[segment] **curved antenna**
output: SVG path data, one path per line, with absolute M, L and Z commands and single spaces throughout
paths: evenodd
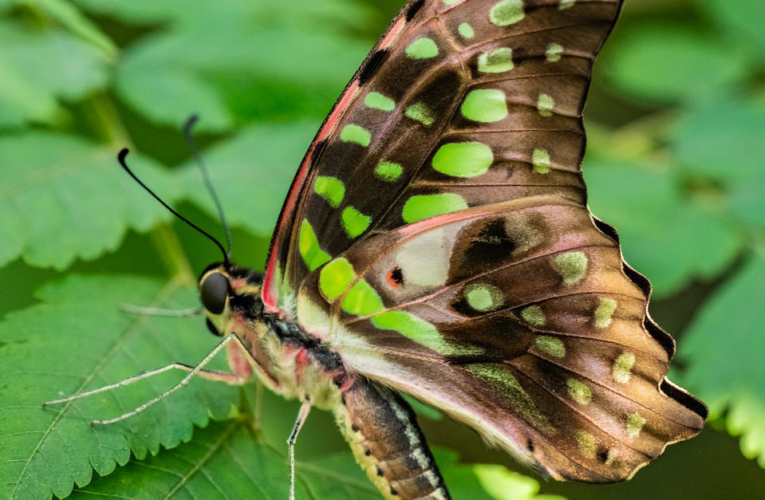
M 165 208 L 180 220 L 213 242 L 220 250 L 224 257 L 224 264 L 226 268 L 230 267 L 229 257 L 223 245 L 214 237 L 183 216 L 171 207 L 149 188 L 144 182 L 140 180 L 126 164 L 126 158 L 129 153 L 129 148 L 123 148 L 118 155 L 118 161 L 123 168 L 138 184 L 161 204 Z
M 230 260 L 232 253 L 232 239 L 231 232 L 226 220 L 223 208 L 216 190 L 213 185 L 209 176 L 208 170 L 198 149 L 193 134 L 193 128 L 199 118 L 198 115 L 191 115 L 184 125 L 184 135 L 196 163 L 201 172 L 205 185 L 213 200 L 219 216 L 220 221 L 225 231 L 227 243 L 227 256 Z

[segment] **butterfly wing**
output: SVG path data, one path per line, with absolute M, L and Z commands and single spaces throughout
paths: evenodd
M 706 407 L 665 379 L 674 348 L 672 338 L 653 323 L 646 311 L 650 286 L 623 263 L 618 243 L 579 203 L 543 195 L 484 206 L 434 218 L 368 238 L 308 276 L 301 288 L 297 311 L 303 328 L 323 337 L 342 357 L 347 369 L 414 396 L 473 427 L 489 441 L 556 478 L 600 482 L 624 480 L 661 453 L 667 444 L 696 436 L 706 417 Z
M 369 236 L 435 215 L 527 196 L 551 194 L 585 204 L 585 187 L 579 170 L 585 141 L 581 112 L 595 56 L 613 26 L 622 2 L 618 0 L 411 0 L 392 23 L 343 94 L 319 132 L 300 167 L 278 223 L 267 268 L 264 291 L 266 309 L 294 320 L 294 295 L 307 274 Z
M 472 425 L 489 440 L 555 477 L 604 482 L 625 479 L 661 452 L 666 444 L 696 435 L 706 415 L 705 406 L 665 379 L 675 342 L 649 319 L 646 310 L 651 285 L 623 263 L 615 232 L 589 215 L 580 167 L 585 145 L 581 114 L 595 56 L 613 26 L 622 2 L 617 0 L 411 0 L 379 42 L 330 115 L 301 166 L 279 222 L 267 270 L 264 299 L 267 309 L 295 321 L 333 346 L 349 370 L 415 396 Z

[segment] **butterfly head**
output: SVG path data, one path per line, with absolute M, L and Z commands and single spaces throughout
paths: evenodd
M 221 335 L 226 333 L 232 320 L 243 321 L 258 319 L 262 314 L 262 307 L 261 292 L 263 279 L 261 274 L 245 268 L 240 268 L 229 264 L 219 263 L 208 267 L 199 278 L 198 285 L 200 300 L 207 318 L 208 327 L 215 335 Z

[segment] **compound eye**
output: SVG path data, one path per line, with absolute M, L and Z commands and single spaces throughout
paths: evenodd
M 202 283 L 200 289 L 201 302 L 205 309 L 212 314 L 217 315 L 224 312 L 230 289 L 230 284 L 228 278 L 221 273 L 211 273 Z

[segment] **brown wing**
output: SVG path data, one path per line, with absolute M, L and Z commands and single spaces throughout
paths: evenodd
M 675 342 L 649 318 L 646 308 L 651 285 L 623 264 L 619 247 L 608 227 L 593 220 L 588 210 L 574 202 L 546 196 L 495 204 L 437 217 L 365 240 L 306 278 L 298 299 L 298 315 L 304 329 L 321 336 L 341 355 L 347 369 L 414 396 L 471 425 L 489 441 L 556 478 L 608 483 L 625 479 L 661 453 L 667 444 L 697 435 L 707 415 L 704 405 L 665 379 Z
M 268 310 L 294 318 L 294 295 L 305 275 L 367 237 L 435 215 L 530 196 L 550 194 L 584 205 L 586 191 L 579 171 L 585 140 L 580 116 L 590 78 L 593 59 L 613 26 L 622 2 L 616 0 L 411 0 L 395 20 L 343 94 L 305 158 L 288 197 L 274 240 L 267 270 L 264 298 Z

